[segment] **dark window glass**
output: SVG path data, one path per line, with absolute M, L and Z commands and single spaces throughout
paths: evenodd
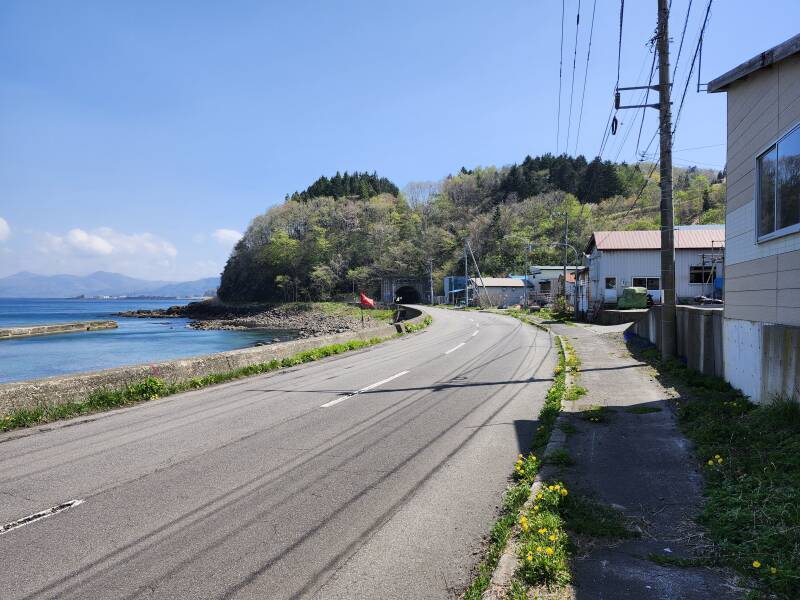
M 758 181 L 759 215 L 758 232 L 760 236 L 768 234 L 775 230 L 775 191 L 777 151 L 774 147 L 758 158 Z
M 777 230 L 800 223 L 800 126 L 781 140 L 778 144 L 778 186 L 776 210 L 777 214 Z
M 709 265 L 705 266 L 690 266 L 689 279 L 689 284 L 704 284 L 713 283 L 716 275 L 715 269 Z
M 635 277 L 632 279 L 632 283 L 633 287 L 642 287 L 646 288 L 647 286 L 647 278 L 641 277 Z
M 651 291 L 654 290 L 659 290 L 660 288 L 660 278 L 647 278 L 647 282 L 646 286 L 647 290 Z
M 605 288 L 609 290 L 616 289 L 616 278 L 614 277 L 608 277 L 606 278 L 605 279 Z

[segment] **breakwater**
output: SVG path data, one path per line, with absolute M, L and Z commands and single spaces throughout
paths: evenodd
M 17 327 L 12 327 L 0 328 L 0 340 L 7 339 L 12 339 L 36 336 L 73 333 L 111 329 L 116 329 L 118 326 L 117 322 L 112 320 L 95 320 L 91 321 L 71 322 L 64 323 Z

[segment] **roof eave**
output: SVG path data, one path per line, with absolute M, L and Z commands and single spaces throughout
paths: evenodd
M 759 70 L 770 66 L 795 54 L 800 53 L 800 33 L 788 40 L 752 58 L 709 82 L 707 88 L 707 93 L 714 93 L 726 91 L 731 84 L 746 77 Z

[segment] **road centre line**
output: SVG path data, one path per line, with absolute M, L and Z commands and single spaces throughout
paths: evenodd
M 322 405 L 321 408 L 325 408 L 333 406 L 342 402 L 347 399 L 367 391 L 371 390 L 400 377 L 408 373 L 410 371 L 406 370 L 380 381 L 358 390 L 357 391 L 340 397 Z
M 472 333 L 471 337 L 475 337 L 478 333 L 478 330 L 477 330 Z
M 444 353 L 446 355 L 451 353 L 465 345 L 465 342 L 462 342 L 453 348 L 449 350 Z

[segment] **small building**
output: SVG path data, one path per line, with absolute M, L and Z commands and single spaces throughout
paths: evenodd
M 482 305 L 497 306 L 524 305 L 526 301 L 526 296 L 529 286 L 525 279 L 509 277 L 505 278 L 483 277 L 470 279 L 470 297 L 475 299 L 475 303 Z
M 598 231 L 593 233 L 585 250 L 588 264 L 587 280 L 580 309 L 584 313 L 594 309 L 596 304 L 615 304 L 625 287 L 642 287 L 647 289 L 654 302 L 660 302 L 662 298 L 661 286 L 660 231 L 654 230 L 638 231 Z M 698 296 L 721 297 L 721 278 L 724 259 L 725 229 L 724 225 L 701 225 L 697 226 L 676 226 L 675 231 L 675 277 L 676 295 L 679 302 L 690 302 Z
M 444 302 L 448 304 L 455 304 L 458 299 L 463 300 L 464 296 L 465 282 L 466 278 L 463 276 L 446 276 L 443 278 Z
M 723 316 L 723 359 L 725 379 L 759 403 L 778 395 L 800 397 L 800 34 L 783 43 L 765 51 L 710 82 L 708 92 L 727 92 L 727 154 L 726 261 L 725 266 L 726 298 Z

